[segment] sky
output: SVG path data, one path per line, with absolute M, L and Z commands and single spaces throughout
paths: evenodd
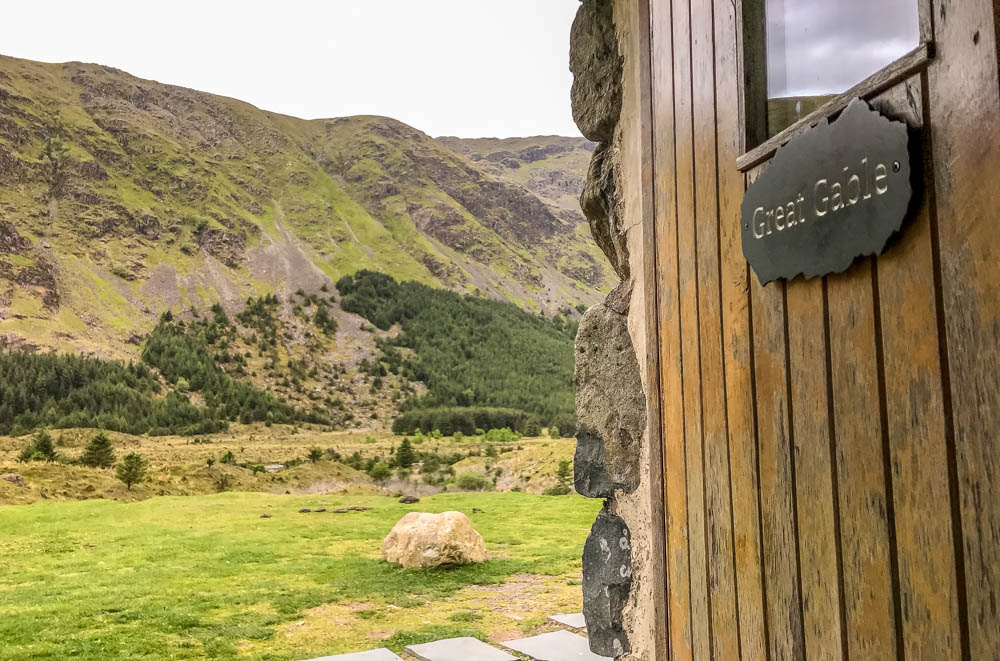
M 569 96 L 572 77 L 568 70 L 569 30 L 580 0 L 172 0 L 168 2 L 133 0 L 30 0 L 5 3 L 0 29 L 0 54 L 48 62 L 82 61 L 109 65 L 140 77 L 240 99 L 264 109 L 308 119 L 364 114 L 389 115 L 434 136 L 501 137 L 540 135 L 580 135 L 572 120 Z
M 767 0 L 768 66 L 768 92 L 771 97 L 818 95 L 843 92 L 915 48 L 919 44 L 918 0 Z

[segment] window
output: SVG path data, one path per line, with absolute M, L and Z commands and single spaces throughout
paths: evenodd
M 767 121 L 766 137 L 772 137 L 820 107 L 832 97 L 846 91 L 916 48 L 921 41 L 918 0 L 765 0 Z

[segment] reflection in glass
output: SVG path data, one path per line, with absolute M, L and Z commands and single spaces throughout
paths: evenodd
M 813 111 L 831 97 L 845 91 L 915 48 L 920 40 L 917 0 L 766 0 L 767 40 L 768 134 L 774 135 Z

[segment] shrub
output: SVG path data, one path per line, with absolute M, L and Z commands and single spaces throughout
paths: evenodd
M 561 437 L 560 435 L 560 431 L 559 427 L 553 425 L 549 427 L 548 431 L 550 438 L 556 439 Z
M 308 453 L 308 457 L 309 461 L 315 464 L 321 459 L 322 459 L 324 454 L 322 450 L 318 447 L 314 447 L 309 449 Z
M 461 473 L 456 477 L 455 486 L 461 490 L 470 491 L 483 491 L 491 485 L 490 481 L 484 476 L 473 473 Z
M 115 458 L 112 443 L 108 436 L 102 432 L 97 432 L 92 438 L 80 459 L 80 463 L 85 466 L 96 468 L 110 468 L 114 463 Z
M 227 451 L 219 460 L 221 464 L 225 464 L 232 465 L 236 463 L 235 457 L 232 451 Z
M 380 482 L 387 480 L 392 476 L 392 469 L 388 464 L 381 462 L 376 462 L 368 472 L 369 476 L 374 480 Z
M 129 491 L 133 484 L 139 483 L 145 479 L 147 473 L 148 463 L 140 454 L 132 452 L 126 455 L 116 468 L 116 475 L 118 479 L 126 484 Z
M 46 430 L 40 430 L 34 435 L 33 439 L 22 451 L 18 457 L 18 461 L 24 463 L 31 461 L 56 461 L 56 455 L 51 434 Z

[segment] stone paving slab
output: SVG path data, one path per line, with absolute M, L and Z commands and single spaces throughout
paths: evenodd
M 586 629 L 586 621 L 583 613 L 575 613 L 571 614 L 561 614 L 550 616 L 548 619 L 558 624 L 572 628 L 579 629 Z
M 516 657 L 490 646 L 475 638 L 468 637 L 442 640 L 419 645 L 406 646 L 405 651 L 423 661 L 519 661 Z
M 503 646 L 526 655 L 537 661 L 612 661 L 609 657 L 605 657 L 592 653 L 589 648 L 589 641 L 584 637 L 566 630 L 561 630 L 527 638 L 505 642 Z
M 310 661 L 403 661 L 400 657 L 387 649 L 383 648 L 368 651 L 321 657 L 309 660 Z

